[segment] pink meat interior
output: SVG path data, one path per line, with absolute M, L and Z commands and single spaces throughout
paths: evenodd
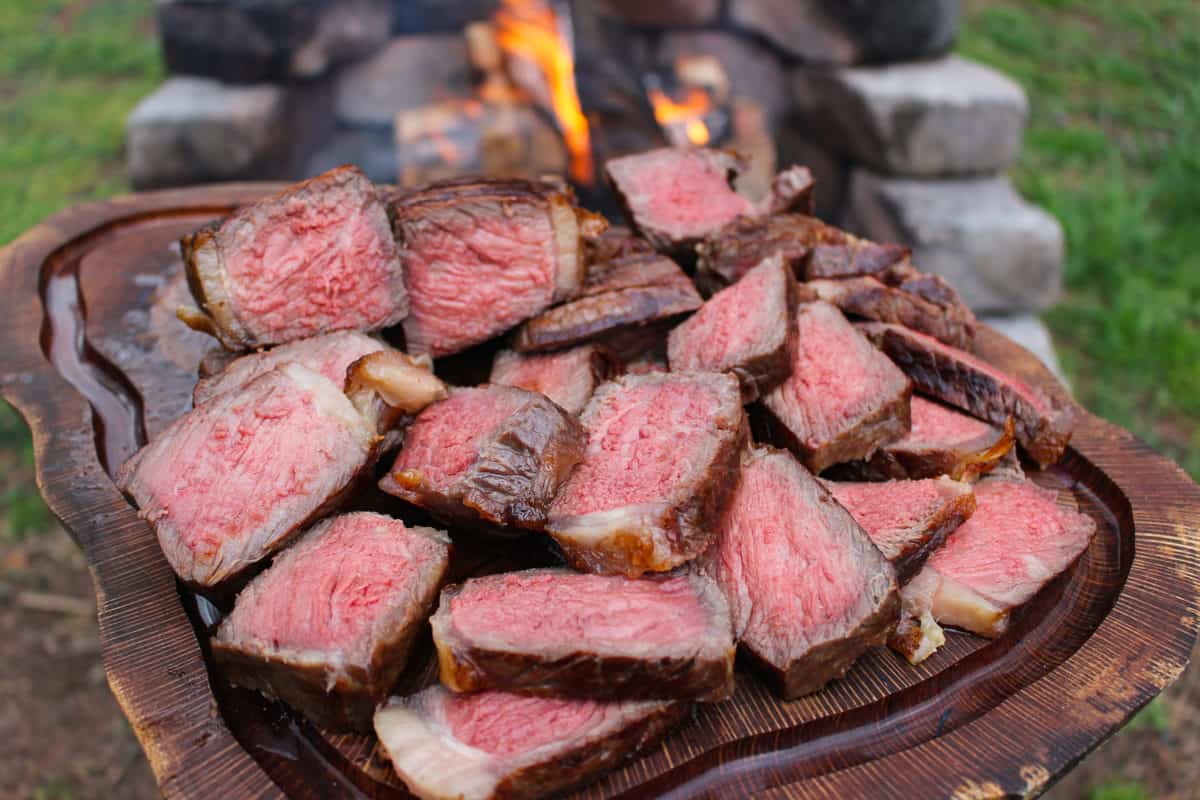
M 411 346 L 437 356 L 452 353 L 495 336 L 545 309 L 553 299 L 556 283 L 555 233 L 547 210 L 540 205 L 521 206 L 510 200 L 505 213 L 496 213 L 492 207 L 499 201 L 485 197 L 478 208 L 468 201 L 430 212 L 428 216 L 414 223 L 404 251 L 405 279 L 411 302 L 410 318 L 405 323 Z
M 971 442 L 996 432 L 989 424 L 935 402 L 914 394 L 911 400 L 911 413 L 912 429 L 897 445 L 935 445 L 951 447 L 963 443 Z
M 1057 504 L 1057 494 L 1027 481 L 984 480 L 975 487 L 977 509 L 970 519 L 957 529 L 931 558 L 929 564 L 939 573 L 968 587 L 1001 607 L 1010 608 L 1026 602 L 1048 581 L 1071 564 L 1088 545 L 1096 526 L 1090 518 Z
M 370 512 L 339 516 L 317 537 L 306 539 L 288 552 L 251 587 L 249 602 L 239 602 L 227 622 L 232 638 L 260 641 L 282 650 L 349 654 L 355 664 L 369 662 L 373 628 L 382 616 L 410 604 L 423 572 L 443 558 L 446 546 L 426 536 L 412 532 L 399 520 Z
M 700 644 L 708 626 L 708 614 L 692 580 L 682 577 L 663 581 L 633 580 L 622 577 L 551 572 L 505 574 L 473 580 L 450 602 L 451 623 L 459 633 L 474 640 L 500 641 L 524 647 L 569 646 L 586 649 L 639 643 L 669 645 L 685 642 Z
M 950 498 L 944 484 L 936 479 L 926 479 L 869 483 L 846 483 L 830 482 L 826 484 L 837 501 L 846 508 L 867 533 L 886 558 L 895 559 L 910 550 L 913 530 L 921 531 L 945 506 Z
M 588 441 L 582 461 L 555 500 L 554 513 L 560 515 L 578 515 L 664 500 L 669 497 L 677 486 L 686 485 L 695 470 L 704 466 L 696 461 L 713 431 L 713 421 L 722 406 L 718 392 L 701 383 L 683 380 L 665 380 L 625 387 L 607 394 L 599 407 L 589 406 L 587 419 Z
M 334 190 L 305 192 L 281 199 L 267 216 L 236 224 L 232 247 L 225 248 L 225 261 L 233 303 L 241 322 L 257 335 L 278 340 L 299 338 L 337 329 L 370 329 L 380 327 L 395 310 L 398 273 L 395 245 L 381 207 L 375 201 L 374 193 L 360 195 Z
M 590 367 L 593 350 L 589 347 L 580 347 L 556 353 L 523 356 L 513 355 L 498 361 L 491 375 L 490 382 L 522 388 L 540 393 L 569 410 L 578 410 L 588 398 L 579 396 L 590 388 Z
M 628 167 L 620 170 L 616 177 L 635 217 L 646 220 L 680 238 L 701 237 L 738 217 L 753 212 L 753 205 L 730 187 L 722 163 L 703 151 L 683 149 L 661 150 L 628 159 Z
M 592 701 L 529 697 L 494 691 L 487 691 L 471 694 L 447 694 L 443 707 L 443 718 L 452 736 L 465 744 L 496 756 L 516 756 L 550 743 L 567 740 L 603 722 L 606 716 L 605 706 Z
M 422 411 L 407 431 L 403 447 L 392 469 L 393 474 L 410 470 L 419 473 L 425 486 L 434 491 L 445 491 L 456 478 L 468 470 L 476 461 L 480 447 L 493 436 L 499 426 L 528 401 L 528 396 L 509 390 L 497 391 L 479 387 L 456 390 L 446 399 L 433 404 Z

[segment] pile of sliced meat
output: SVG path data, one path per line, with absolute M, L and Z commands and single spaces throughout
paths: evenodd
M 985 637 L 1003 636 L 1014 613 L 1087 553 L 1096 523 L 1038 482 L 1038 471 L 1060 460 L 1070 439 L 1075 409 L 975 355 L 976 320 L 951 286 L 917 268 L 905 247 L 857 238 L 811 216 L 812 176 L 801 166 L 782 171 L 764 199 L 751 201 L 732 188 L 743 162 L 715 149 L 669 148 L 612 160 L 604 171 L 626 214 L 627 229 L 583 210 L 563 182 L 480 179 L 442 183 L 386 197 L 353 167 L 343 167 L 268 197 L 184 239 L 183 251 L 195 306 L 178 312 L 187 324 L 214 334 L 226 351 L 204 359 L 192 407 L 119 469 L 116 482 L 138 506 L 179 578 L 227 611 L 211 639 L 214 662 L 228 680 L 279 699 L 326 729 L 374 732 L 401 780 L 419 797 L 538 797 L 585 783 L 659 740 L 697 704 L 727 700 L 734 692 L 735 653 L 785 700 L 815 692 L 846 674 L 866 651 L 886 643 L 914 663 L 933 655 L 952 627 Z M 499 548 L 532 547 L 559 565 L 481 575 L 453 552 L 483 538 Z M 439 683 L 406 696 L 392 696 L 411 660 L 425 658 L 431 635 Z M 487 383 L 449 385 L 443 356 L 491 369 Z

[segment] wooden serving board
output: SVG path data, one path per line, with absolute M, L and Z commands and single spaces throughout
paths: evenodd
M 699 796 L 988 798 L 1037 795 L 1180 675 L 1197 636 L 1200 571 L 1200 490 L 1180 469 L 1116 426 L 1085 413 L 1064 462 L 1035 478 L 1075 502 L 1099 524 L 1095 541 L 1076 566 L 1041 592 L 999 641 L 950 632 L 943 650 L 915 669 L 885 649 L 875 650 L 823 692 L 792 702 L 777 701 L 751 671 L 739 669 L 737 694 L 728 702 L 699 707 L 694 718 L 655 749 L 579 792 L 578 797 Z M 176 238 L 278 186 L 242 184 L 143 194 L 85 206 L 56 215 L 0 252 L 0 391 L 24 414 L 34 432 L 38 482 L 47 502 L 85 553 L 95 580 L 106 674 L 168 797 L 390 798 L 407 796 L 367 736 L 331 736 L 253 693 L 228 687 L 206 662 L 206 626 L 216 609 L 178 586 L 149 528 L 109 479 L 122 460 L 189 406 L 198 360 L 214 343 L 174 320 L 174 309 L 186 296 Z M 979 344 L 982 356 L 1054 394 L 1065 391 L 1030 353 L 985 327 Z M 402 689 L 414 689 L 435 677 L 427 642 L 403 680 Z M 459 571 L 501 568 L 508 556 L 474 546 Z M 517 547 L 514 558 L 537 557 Z

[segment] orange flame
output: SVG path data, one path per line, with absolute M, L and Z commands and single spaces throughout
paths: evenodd
M 551 109 L 557 120 L 570 155 L 570 169 L 573 179 L 584 184 L 593 183 L 594 175 L 589 128 L 580 103 L 575 82 L 573 53 L 562 35 L 554 10 L 542 0 L 504 0 L 494 17 L 496 40 L 505 53 L 529 60 L 538 67 L 549 89 Z
M 680 127 L 688 142 L 695 145 L 706 145 L 710 138 L 709 129 L 701 117 L 711 109 L 711 102 L 708 94 L 701 89 L 692 87 L 682 102 L 676 101 L 658 89 L 649 89 L 648 95 L 654 110 L 656 120 L 669 136 L 679 136 L 672 132 Z

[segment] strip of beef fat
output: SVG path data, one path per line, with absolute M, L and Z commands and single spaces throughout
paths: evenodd
M 1069 404 L 1057 402 L 1042 392 L 971 354 L 945 344 L 927 335 L 894 324 L 864 323 L 858 327 L 911 378 L 918 390 L 966 411 L 995 425 L 1005 425 L 1010 416 L 1014 421 L 1017 440 L 1035 461 L 1044 467 L 1060 459 L 1068 443 L 1076 421 L 1075 412 Z
M 717 293 L 694 315 L 671 331 L 668 342 L 668 356 L 671 369 L 676 371 L 703 370 L 732 373 L 738 378 L 745 400 L 753 401 L 785 380 L 792 370 L 791 348 L 794 344 L 796 292 L 795 279 L 780 257 L 775 256 L 758 265 L 739 283 Z
M 408 349 L 436 357 L 452 354 L 496 336 L 575 293 L 583 281 L 585 260 L 580 228 L 592 225 L 592 216 L 576 207 L 572 196 L 558 186 L 517 180 L 479 179 L 438 183 L 398 198 L 392 206 L 394 230 L 399 241 L 412 310 L 404 325 Z
M 410 646 L 426 622 L 449 562 L 450 543 L 445 533 L 428 528 L 407 528 L 402 521 L 364 511 L 326 519 L 306 533 L 239 594 L 233 611 L 222 623 L 211 643 L 215 661 L 232 682 L 283 700 L 326 729 L 370 732 L 375 707 L 386 698 L 406 664 Z
M 374 725 L 380 745 L 409 791 L 423 800 L 534 800 L 589 783 L 630 756 L 652 746 L 687 714 L 690 704 L 680 701 L 635 701 L 611 702 L 526 696 L 494 691 L 458 695 L 436 685 L 410 697 L 393 699 L 376 713 Z
M 992 639 L 1006 631 L 1011 613 L 1034 597 L 1040 589 L 1071 566 L 1088 547 L 1097 529 L 1093 519 L 1058 503 L 1058 495 L 1027 480 L 993 479 L 982 480 L 975 488 L 977 510 L 930 558 L 921 572 L 904 590 L 902 620 L 889 644 L 916 664 L 933 652 L 945 639 L 938 625 L 951 625 Z
M 515 387 L 487 384 L 478 387 L 453 389 L 445 399 L 425 407 L 407 429 L 404 445 L 380 488 L 427 510 L 442 522 L 493 532 L 504 525 L 538 530 L 545 524 L 547 510 L 560 486 L 580 458 L 583 447 L 583 431 L 578 421 L 543 395 Z
M 408 314 L 409 300 L 397 247 L 390 230 L 385 209 L 373 184 L 356 167 L 342 166 L 245 207 L 224 220 L 183 238 L 181 242 L 189 287 L 199 308 L 180 308 L 179 317 L 191 327 L 213 334 L 230 350 L 240 350 L 268 346 L 338 330 L 353 329 L 371 331 L 397 324 Z
M 721 521 L 719 539 L 702 560 L 703 569 L 715 577 L 730 601 L 735 633 L 748 653 L 763 666 L 778 693 L 788 699 L 817 691 L 829 681 L 842 676 L 864 651 L 885 641 L 896 622 L 899 604 L 895 571 L 859 524 L 791 454 L 769 448 L 752 448 L 744 454 L 740 481 Z
M 762 438 L 789 447 L 815 474 L 834 464 L 866 458 L 879 448 L 902 437 L 909 431 L 911 384 L 901 371 L 868 342 L 836 308 L 822 301 L 801 304 L 797 312 L 797 331 L 791 355 L 791 373 L 785 382 L 764 396 L 761 411 L 756 420 Z
M 252 380 L 239 390 L 221 393 L 184 414 L 121 467 L 116 484 L 137 502 L 140 515 L 151 523 L 168 562 L 185 583 L 202 587 L 221 584 L 287 544 L 303 526 L 335 506 L 373 460 L 387 430 L 401 413 L 412 413 L 446 391 L 435 377 L 395 351 L 378 351 L 359 360 L 349 370 L 346 393 L 326 377 L 300 364 L 286 363 Z
M 597 386 L 620 371 L 619 359 L 604 346 L 589 344 L 562 351 L 544 354 L 522 354 L 509 350 L 500 351 L 495 358 L 490 377 L 492 383 L 518 387 L 543 394 L 571 414 L 580 413 Z
M 547 528 L 573 565 L 582 570 L 631 576 L 669 570 L 699 555 L 713 539 L 716 518 L 735 481 L 739 452 L 748 435 L 737 381 L 729 375 L 710 373 L 651 373 L 624 377 L 599 387 L 580 418 L 588 437 L 582 460 L 553 502 Z
M 474 578 L 444 591 L 432 624 L 443 684 L 456 691 L 499 689 L 531 694 L 617 700 L 666 698 L 718 700 L 728 697 L 733 689 L 734 645 L 727 602 L 718 586 L 707 576 L 685 574 L 661 579 L 584 574 L 564 569 L 543 569 Z
M 762 216 L 793 207 L 811 212 L 812 176 L 805 167 L 793 167 L 775 177 L 769 196 L 756 204 L 733 190 L 732 182 L 744 168 L 744 162 L 728 152 L 694 147 L 674 147 L 657 149 L 609 160 L 605 166 L 605 172 L 633 227 L 659 251 L 691 259 L 694 247 L 705 237 L 738 218 Z

